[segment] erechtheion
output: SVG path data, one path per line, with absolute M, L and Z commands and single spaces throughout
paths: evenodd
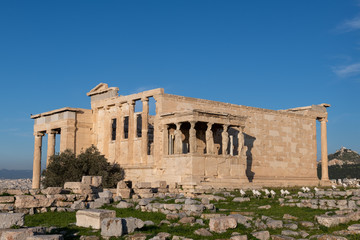
M 60 152 L 70 148 L 77 154 L 94 144 L 110 163 L 118 163 L 125 170 L 126 180 L 151 182 L 161 180 L 173 183 L 200 185 L 209 185 L 215 187 L 243 187 L 254 185 L 274 186 L 309 185 L 319 185 L 317 174 L 317 161 L 316 120 L 321 122 L 322 183 L 328 182 L 327 157 L 327 139 L 326 128 L 328 103 L 284 110 L 271 110 L 167 94 L 160 88 L 125 96 L 118 95 L 118 88 L 101 83 L 86 94 L 91 98 L 91 109 L 84 109 L 67 107 L 31 116 L 34 121 L 34 134 L 35 138 L 33 176 L 33 188 L 40 188 L 41 155 L 42 137 L 48 134 L 47 152 L 48 160 L 55 152 L 55 135 L 60 133 Z M 155 113 L 149 112 L 149 99 L 155 102 Z M 139 106 L 143 110 L 135 112 Z

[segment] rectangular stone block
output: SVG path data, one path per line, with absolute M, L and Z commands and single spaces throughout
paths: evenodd
M 139 182 L 135 184 L 136 188 L 140 189 L 144 189 L 151 188 L 151 183 L 149 182 Z
M 106 218 L 115 218 L 117 213 L 113 210 L 97 209 L 87 209 L 85 210 L 81 210 L 77 211 L 76 216 L 76 225 L 82 227 L 91 227 L 95 229 L 100 229 L 102 220 Z
M 165 193 L 169 192 L 169 189 L 167 188 L 158 188 L 157 191 L 159 193 Z
M 117 192 L 117 196 L 119 196 L 123 198 L 130 198 L 131 196 L 131 189 L 118 189 Z
M 92 177 L 93 176 L 83 176 L 82 179 L 81 183 L 83 183 L 81 184 L 91 185 Z
M 117 184 L 117 189 L 128 189 L 129 188 L 126 183 L 125 181 L 119 181 Z
M 0 203 L 11 203 L 15 201 L 15 197 L 13 196 L 0 196 Z
M 26 238 L 26 240 L 63 240 L 63 236 L 59 234 L 53 234 L 49 235 L 36 235 L 29 237 Z
M 151 185 L 152 188 L 166 188 L 167 186 L 167 185 L 166 181 L 155 181 L 157 182 L 152 182 Z
M 22 213 L 0 213 L 0 229 L 10 228 L 11 226 L 15 225 L 19 226 L 23 226 L 24 224 L 24 214 Z
M 62 188 L 61 187 L 49 187 L 41 191 L 44 194 L 49 195 L 53 195 L 60 194 L 62 190 Z
M 1 240 L 25 240 L 29 237 L 33 236 L 34 234 L 32 230 L 32 229 L 25 228 L 23 229 L 7 229 L 3 231 L 2 232 L 0 239 Z
M 134 192 L 138 194 L 142 194 L 153 193 L 154 192 L 152 188 L 145 188 L 141 189 L 134 189 Z
M 123 230 L 124 220 L 120 218 L 104 218 L 106 219 L 102 220 L 101 227 L 101 236 L 108 237 L 118 237 L 123 235 Z
M 102 184 L 102 176 L 92 176 L 91 183 L 92 186 L 97 187 L 101 186 Z
M 14 208 L 14 203 L 7 203 L 3 204 L 0 204 L 0 211 L 5 211 L 3 212 L 12 211 Z

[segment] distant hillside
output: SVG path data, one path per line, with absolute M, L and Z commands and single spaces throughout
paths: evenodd
M 0 179 L 19 179 L 28 178 L 32 178 L 32 170 L 13 170 L 1 169 L 0 172 Z
M 334 153 L 328 155 L 329 163 L 330 167 L 332 165 L 354 164 L 360 164 L 360 154 L 350 149 L 348 149 L 344 147 L 341 148 Z
M 360 154 L 350 149 L 343 147 L 334 153 L 328 155 L 329 163 L 328 161 L 329 171 L 329 178 L 332 179 L 355 178 L 360 178 Z M 321 160 L 318 165 L 318 177 L 321 178 Z

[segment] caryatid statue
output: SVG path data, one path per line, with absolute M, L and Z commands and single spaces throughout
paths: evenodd
M 213 147 L 214 149 L 214 146 L 213 133 L 211 129 L 213 124 L 212 123 L 208 123 L 207 125 L 206 136 L 206 153 L 209 154 L 213 154 L 214 152 Z
M 245 142 L 244 138 L 243 129 L 242 127 L 239 127 L 238 138 L 238 155 L 240 156 L 244 156 L 242 155 L 246 154 L 246 148 L 244 144 Z
M 222 134 L 222 153 L 223 155 L 227 155 L 228 139 L 228 134 L 227 129 L 228 131 L 228 125 L 223 125 L 223 130 L 221 136 Z
M 175 144 L 174 151 L 175 149 L 175 154 L 181 154 L 182 152 L 182 134 L 180 128 L 181 124 L 179 123 L 177 123 L 176 126 L 176 130 L 174 131 L 175 139 Z

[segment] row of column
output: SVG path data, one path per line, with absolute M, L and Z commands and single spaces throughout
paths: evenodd
M 134 160 L 134 141 L 136 137 L 137 129 L 136 121 L 135 116 L 135 100 L 131 100 L 127 102 L 129 110 L 128 111 L 128 136 L 127 138 L 128 142 L 128 146 L 127 163 L 134 163 L 133 158 Z M 148 151 L 148 136 L 149 114 L 149 97 L 145 97 L 141 99 L 143 108 L 142 111 L 142 121 L 141 126 L 142 124 L 141 137 L 141 156 L 142 162 L 146 163 L 147 159 Z M 116 135 L 120 137 L 119 141 L 124 139 L 124 117 L 122 113 L 122 108 L 123 104 L 118 104 L 120 116 L 118 116 L 118 125 L 116 131 Z M 117 150 L 119 156 L 120 154 L 120 145 L 119 143 Z M 108 121 L 105 123 L 108 124 Z
M 206 154 L 215 154 L 214 145 L 215 147 L 214 140 L 213 131 L 211 130 L 214 123 L 209 122 L 207 125 L 207 129 L 205 133 L 206 147 Z M 175 123 L 176 127 L 174 134 L 174 154 L 181 154 L 182 152 L 183 142 L 182 142 L 181 123 Z M 195 127 L 196 121 L 190 121 L 189 138 L 190 149 L 189 153 L 193 153 L 197 152 L 196 137 L 196 131 Z M 222 155 L 228 155 L 227 151 L 227 147 L 229 143 L 229 135 L 228 130 L 230 125 L 223 124 L 222 139 Z M 238 150 L 239 156 L 244 146 L 244 136 L 241 127 L 237 127 L 239 131 L 238 134 Z M 171 146 L 168 146 L 168 150 L 169 148 Z
M 45 136 L 45 132 L 36 132 L 34 135 L 35 139 L 34 140 L 34 149 L 33 170 L 33 175 L 32 188 L 36 189 L 40 188 L 41 164 L 42 146 L 42 137 Z M 55 150 L 56 140 L 55 142 L 56 137 L 56 133 L 58 133 L 59 132 L 54 130 L 45 131 L 48 135 L 47 153 L 47 157 L 46 166 L 47 167 L 50 162 L 50 158 L 54 155 L 55 155 Z
M 41 166 L 42 144 L 42 140 L 43 136 L 48 135 L 46 168 L 50 164 L 50 159 L 54 154 L 55 156 L 56 134 L 61 133 L 60 146 L 60 152 L 64 151 L 65 149 L 69 149 L 75 151 L 75 132 L 76 128 L 72 126 L 61 128 L 61 130 L 57 129 L 52 129 L 47 131 L 35 132 L 34 135 L 34 148 L 33 169 L 33 173 L 32 188 L 36 189 L 40 188 Z

